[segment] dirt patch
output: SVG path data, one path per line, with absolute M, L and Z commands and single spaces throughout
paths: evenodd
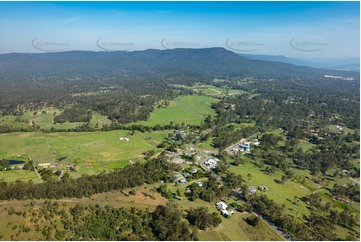
M 136 204 L 147 205 L 153 206 L 164 205 L 166 204 L 168 200 L 160 195 L 153 187 L 148 185 L 145 185 L 134 189 L 135 191 L 135 195 L 133 195 L 129 194 L 129 191 L 133 189 L 128 189 L 123 191 L 108 193 L 97 194 L 92 196 L 91 199 L 98 202 L 106 201 L 119 202 L 128 202 Z

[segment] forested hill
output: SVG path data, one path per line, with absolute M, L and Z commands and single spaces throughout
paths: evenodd
M 114 74 L 129 75 L 142 73 L 167 75 L 190 74 L 210 76 L 248 76 L 270 78 L 281 78 L 293 76 L 298 76 L 321 79 L 325 74 L 334 75 L 340 75 L 348 77 L 357 77 L 358 73 L 352 72 L 329 70 L 298 66 L 285 63 L 255 60 L 245 58 L 223 48 L 207 48 L 203 49 L 185 49 L 157 50 L 151 49 L 143 51 L 136 51 L 130 52 L 126 51 L 104 52 L 82 51 L 74 51 L 30 54 L 14 53 L 0 55 L 0 73 L 3 78 L 13 79 L 28 78 L 29 75 L 64 75 L 85 75 Z

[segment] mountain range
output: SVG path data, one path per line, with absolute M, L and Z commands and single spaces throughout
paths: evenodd
M 206 48 L 204 49 L 184 49 L 158 50 L 152 49 L 141 51 L 118 51 L 112 52 L 76 51 L 72 51 L 49 53 L 13 53 L 0 55 L 0 74 L 2 78 L 28 78 L 33 75 L 97 75 L 113 73 L 132 75 L 143 73 L 167 75 L 172 75 L 201 74 L 205 76 L 249 76 L 269 78 L 280 78 L 296 76 L 300 77 L 321 78 L 325 75 L 338 75 L 358 78 L 359 74 L 355 72 L 326 69 L 322 69 L 304 66 L 302 62 L 286 63 L 279 61 L 282 57 L 265 60 L 258 60 L 249 56 L 241 56 L 223 48 Z

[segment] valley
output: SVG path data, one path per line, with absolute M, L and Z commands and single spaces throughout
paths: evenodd
M 5 90 L 9 90 L 2 101 L 0 123 L 0 215 L 3 222 L 0 231 L 3 240 L 88 240 L 92 239 L 107 240 L 131 238 L 137 239 L 220 240 L 357 240 L 359 235 L 360 202 L 359 197 L 359 107 L 358 79 L 346 82 L 334 80 L 324 81 L 322 75 L 305 78 L 302 83 L 317 83 L 317 88 L 297 85 L 288 77 L 231 76 L 184 75 L 169 74 L 165 77 L 151 72 L 147 78 L 141 75 L 127 79 L 104 75 L 101 82 L 88 83 L 93 77 L 77 75 L 77 85 L 61 78 L 56 80 L 57 85 L 41 86 L 32 83 L 24 100 L 11 98 L 12 87 L 4 82 Z M 187 232 L 174 231 L 175 237 L 161 237 L 173 230 L 174 226 Z M 222 201 L 228 206 L 227 210 L 217 209 L 215 205 Z M 39 99 L 38 90 L 50 91 Z M 121 222 L 122 217 L 130 217 L 126 222 Z M 23 85 L 24 80 L 12 84 Z M 170 226 L 154 226 L 166 223 Z

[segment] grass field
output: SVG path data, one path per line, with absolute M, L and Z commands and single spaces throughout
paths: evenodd
M 31 179 L 33 183 L 38 183 L 39 181 L 39 180 L 35 172 L 36 171 L 24 170 L 11 170 L 9 171 L 0 171 L 0 181 L 14 182 L 18 180 L 22 181 L 23 182 L 27 182 Z
M 243 219 L 251 215 L 247 213 L 240 213 L 236 212 L 234 215 L 229 218 L 222 218 L 222 224 L 216 228 L 205 231 L 200 231 L 200 240 L 207 241 L 247 241 L 245 240 L 256 241 L 260 240 L 267 241 L 271 241 L 273 240 L 280 241 L 284 240 L 280 235 L 271 228 L 263 221 L 255 227 L 248 225 Z
M 312 144 L 308 142 L 305 140 L 300 140 L 299 144 L 297 144 L 297 147 L 301 148 L 303 152 L 305 152 L 311 149 L 317 145 L 313 144 Z
M 279 171 L 277 171 L 273 174 L 270 175 L 265 173 L 258 168 L 254 165 L 250 163 L 242 164 L 238 166 L 233 166 L 229 167 L 229 171 L 238 174 L 242 175 L 243 179 L 247 181 L 248 186 L 253 186 L 257 187 L 261 185 L 265 185 L 270 189 L 265 192 L 257 191 L 257 193 L 266 195 L 271 199 L 280 204 L 285 204 L 289 214 L 293 215 L 301 219 L 303 214 L 308 214 L 309 212 L 305 204 L 301 202 L 297 203 L 294 203 L 294 197 L 296 196 L 299 198 L 306 195 L 310 195 L 311 191 L 297 183 L 293 182 L 289 180 L 283 184 L 279 184 L 274 180 L 281 180 L 283 173 Z M 248 181 L 247 176 L 249 172 L 252 176 L 251 180 Z
M 71 174 L 78 176 L 85 173 L 90 174 L 94 174 L 100 171 L 123 167 L 132 161 L 143 160 L 142 152 L 152 149 L 159 151 L 156 147 L 167 135 L 167 131 L 163 131 L 148 133 L 135 132 L 133 136 L 129 135 L 129 142 L 121 140 L 118 138 L 127 136 L 128 131 L 111 131 L 107 132 L 101 131 L 96 132 L 83 132 L 51 133 L 37 133 L 33 132 L 21 133 L 0 134 L 0 159 L 6 159 L 27 160 L 30 158 L 34 161 L 39 163 L 46 162 L 53 162 L 62 157 L 65 157 L 64 161 L 57 163 L 62 164 L 72 164 L 76 161 L 79 165 L 79 172 Z
M 255 125 L 255 123 L 230 123 L 225 126 L 233 126 L 237 129 L 249 127 L 254 127 Z
M 196 85 L 192 87 L 193 90 L 200 91 L 205 95 L 217 98 L 221 98 L 227 95 L 227 89 L 223 87 L 218 87 L 211 85 Z M 228 96 L 234 96 L 243 94 L 248 93 L 242 90 L 229 89 L 228 92 Z
M 139 124 L 151 126 L 169 124 L 172 120 L 172 122 L 180 124 L 182 123 L 194 125 L 195 124 L 200 124 L 204 119 L 206 115 L 215 116 L 215 111 L 211 108 L 211 104 L 220 101 L 214 98 L 203 96 L 191 95 L 193 96 L 185 96 L 177 98 L 177 100 L 171 102 L 169 106 L 160 108 L 157 108 L 151 113 L 150 118 L 146 121 L 139 121 L 134 124 Z
M 56 124 L 52 123 L 55 116 L 61 113 L 59 109 L 51 107 L 41 109 L 34 111 L 24 111 L 23 115 L 19 116 L 5 116 L 0 118 L 0 125 L 4 125 L 16 128 L 31 128 L 32 125 L 31 120 L 35 125 L 39 125 L 41 129 L 45 129 L 50 130 L 48 129 L 54 128 L 58 130 L 64 130 L 77 127 L 85 123 L 83 122 L 75 122 L 73 123 L 67 122 L 60 124 L 58 123 Z M 92 117 L 91 123 L 94 127 L 97 123 L 100 129 L 104 124 L 111 124 L 111 121 L 105 116 L 100 115 L 99 113 L 93 112 Z
M 328 129 L 330 132 L 339 133 L 346 132 L 352 134 L 355 132 L 355 131 L 343 125 L 340 125 L 342 129 L 342 131 L 338 130 L 335 125 L 329 125 L 324 128 Z

